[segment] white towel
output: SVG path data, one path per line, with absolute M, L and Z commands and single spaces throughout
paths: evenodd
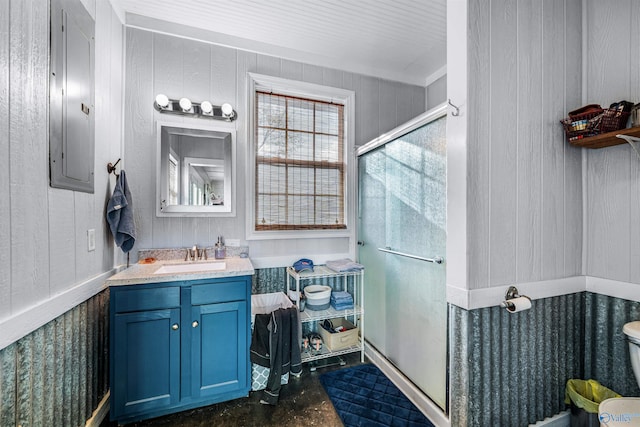
M 344 258 L 346 259 L 332 260 L 326 262 L 326 266 L 332 270 L 338 272 L 346 272 L 359 271 L 364 269 L 364 266 L 351 260 L 352 259 Z

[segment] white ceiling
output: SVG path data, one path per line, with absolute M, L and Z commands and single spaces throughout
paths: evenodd
M 248 0 L 223 1 L 219 0 L 112 0 L 126 15 L 127 25 L 174 33 L 230 46 L 308 63 L 424 86 L 429 79 L 441 75 L 446 65 L 446 0 L 354 0 L 350 1 L 340 0 L 309 1 L 299 0 L 272 0 L 268 1 Z

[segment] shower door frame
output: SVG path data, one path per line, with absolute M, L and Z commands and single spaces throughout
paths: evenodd
M 450 362 L 449 311 L 447 307 L 447 325 L 446 354 L 447 366 L 445 375 L 446 379 L 446 407 L 444 411 L 435 403 L 380 352 L 364 338 L 365 354 L 369 359 L 375 365 L 437 426 L 450 426 L 450 420 L 448 416 L 450 405 L 450 374 L 449 370 Z M 449 108 L 445 102 L 438 106 L 420 115 L 363 145 L 356 149 L 356 168 L 359 164 L 358 158 L 399 138 L 421 127 L 446 116 Z M 360 246 L 360 228 L 356 227 L 356 234 L 358 243 Z M 355 200 L 360 200 L 358 193 Z M 356 192 L 360 192 L 358 184 Z M 360 177 L 359 172 L 355 175 Z

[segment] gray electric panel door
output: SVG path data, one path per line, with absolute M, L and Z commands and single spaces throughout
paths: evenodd
M 51 5 L 50 109 L 50 171 L 51 187 L 94 193 L 94 102 L 94 21 L 79 0 L 52 0 Z

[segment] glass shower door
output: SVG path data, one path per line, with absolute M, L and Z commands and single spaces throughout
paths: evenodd
M 360 240 L 364 242 L 359 251 L 359 261 L 365 265 L 366 277 L 365 305 L 367 312 L 365 319 L 366 339 L 441 408 L 446 408 L 447 334 L 447 313 L 444 264 L 429 261 L 444 256 L 446 240 L 446 158 L 445 117 L 440 117 L 396 138 L 382 146 L 359 157 Z
M 385 155 L 384 150 L 379 149 L 359 158 L 359 239 L 361 243 L 359 247 L 358 259 L 365 267 L 366 282 L 364 296 L 365 307 L 368 314 L 365 319 L 366 340 L 382 353 L 386 354 L 386 277 L 384 261 L 386 255 L 376 249 L 386 246 L 386 186 Z

